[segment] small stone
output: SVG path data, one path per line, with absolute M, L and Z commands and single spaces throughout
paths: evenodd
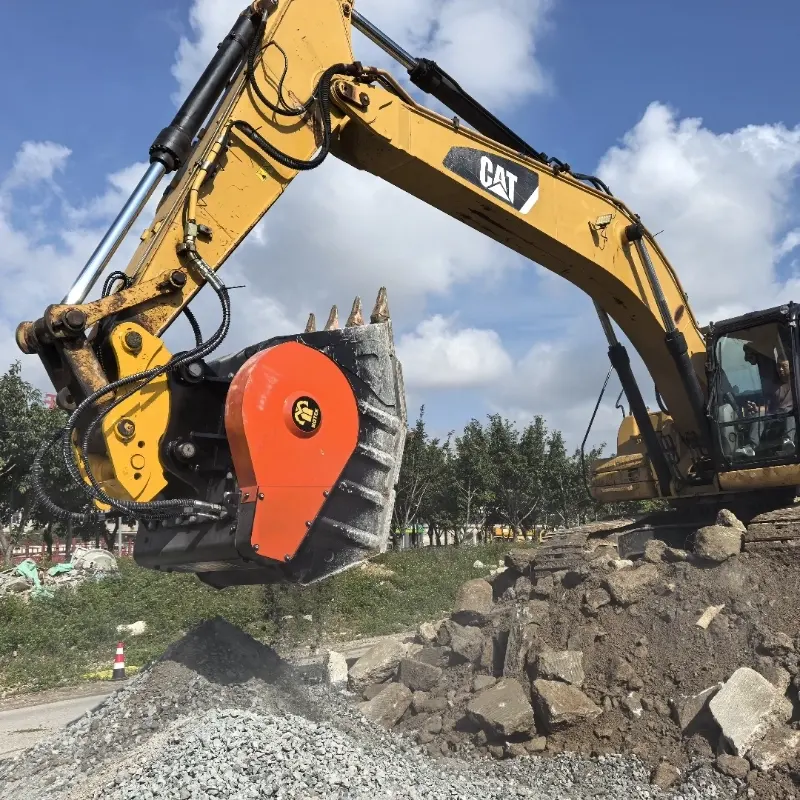
M 487 749 L 494 759 L 500 760 L 504 758 L 505 752 L 503 745 L 489 745 Z
M 532 548 L 528 549 L 518 549 L 510 551 L 505 557 L 505 566 L 509 569 L 521 574 L 530 575 L 536 558 L 536 549 Z
M 736 779 L 745 780 L 750 770 L 750 764 L 746 759 L 723 753 L 718 756 L 716 762 L 717 769 L 723 774 Z
M 496 677 L 484 675 L 477 675 L 473 682 L 473 692 L 480 692 L 494 685 L 497 681 Z
M 748 755 L 749 760 L 756 769 L 766 772 L 776 767 L 785 765 L 800 754 L 800 731 L 781 726 L 768 732 L 764 738 L 753 746 Z
M 461 625 L 475 625 L 480 626 L 486 624 L 491 615 L 493 606 L 493 590 L 491 584 L 482 579 L 473 579 L 463 584 L 458 591 L 455 609 L 450 618 Z
M 794 651 L 794 645 L 792 640 L 786 633 L 779 631 L 774 631 L 767 629 L 762 633 L 761 640 L 757 648 L 758 652 L 769 655 L 777 656 L 784 655 Z
M 703 714 L 707 711 L 708 703 L 722 687 L 723 683 L 718 683 L 694 695 L 681 695 L 672 700 L 675 720 L 684 734 L 688 733 L 695 723 L 700 724 Z
M 525 612 L 530 622 L 540 625 L 546 624 L 549 618 L 549 606 L 548 602 L 541 600 L 530 600 L 525 607 Z
M 665 792 L 671 787 L 680 779 L 680 773 L 678 769 L 668 762 L 663 761 L 651 772 L 651 784 L 656 786 Z
M 417 629 L 417 641 L 424 645 L 432 645 L 436 640 L 440 624 L 436 624 L 429 622 L 422 622 Z
M 641 717 L 644 711 L 640 695 L 634 692 L 632 692 L 622 700 L 621 704 L 625 713 L 632 719 L 637 719 Z
M 611 739 L 613 735 L 613 728 L 605 726 L 607 727 L 598 727 L 594 729 L 595 736 L 599 739 Z
M 783 694 L 787 692 L 792 681 L 790 673 L 784 668 L 766 659 L 764 659 L 757 667 L 757 671 L 764 677 Z
M 532 738 L 525 742 L 525 746 L 528 752 L 534 753 L 543 752 L 547 747 L 547 739 L 543 736 L 538 736 Z
M 560 681 L 577 686 L 581 686 L 585 678 L 583 666 L 583 653 L 579 651 L 541 651 L 538 656 L 536 663 L 536 676 L 543 679 Z
M 385 681 L 393 676 L 401 660 L 406 655 L 406 649 L 403 644 L 393 639 L 389 639 L 378 643 L 357 660 L 350 668 L 348 681 L 350 689 L 359 693 L 372 684 Z
M 585 606 L 593 611 L 597 611 L 611 602 L 611 595 L 604 589 L 599 587 L 594 589 L 590 589 L 585 592 L 583 600 Z
M 363 715 L 387 728 L 393 727 L 401 718 L 411 704 L 412 698 L 412 693 L 405 685 L 398 683 L 389 683 L 383 691 L 367 702 L 359 704 L 359 709 Z
M 467 706 L 467 715 L 491 735 L 505 738 L 520 733 L 535 731 L 533 710 L 520 683 L 512 678 L 504 678 L 494 686 L 487 689 L 474 697 Z
M 729 509 L 721 509 L 718 513 L 716 521 L 716 525 L 719 526 L 732 528 L 742 532 L 746 532 L 746 527 Z
M 603 582 L 603 587 L 609 592 L 614 603 L 623 607 L 627 607 L 643 599 L 652 583 L 658 579 L 658 570 L 654 564 L 643 564 L 637 568 L 625 570 L 607 576 Z
M 596 705 L 581 691 L 574 686 L 556 681 L 537 679 L 532 686 L 537 709 L 548 731 L 555 732 L 579 723 L 584 723 L 602 714 L 603 709 Z
M 433 734 L 438 734 L 442 732 L 443 726 L 443 721 L 441 715 L 434 715 L 426 722 L 425 726 L 425 730 Z
M 485 569 L 486 565 L 481 561 L 480 560 L 476 560 L 472 565 L 474 569 Z
M 484 645 L 484 636 L 479 628 L 471 626 L 463 626 L 453 621 L 449 621 L 445 624 L 449 631 L 450 645 L 452 652 L 452 658 L 457 662 L 466 662 L 473 663 L 481 659 Z
M 553 593 L 555 588 L 554 580 L 552 575 L 548 574 L 539 578 L 533 588 L 531 596 L 537 599 L 549 599 Z
M 707 607 L 701 616 L 695 623 L 695 625 L 703 629 L 707 629 L 710 624 L 725 607 L 725 604 L 715 606 L 711 606 Z
M 665 542 L 657 539 L 652 539 L 645 544 L 644 560 L 650 563 L 657 564 L 661 563 L 663 559 L 662 558 L 667 546 Z
M 430 743 L 434 741 L 434 736 L 431 732 L 423 730 L 417 733 L 417 740 L 420 744 L 425 745 Z
M 627 559 L 615 559 L 610 562 L 610 566 L 613 570 L 617 571 L 624 570 L 634 567 L 634 561 Z
M 412 659 L 403 659 L 400 663 L 398 673 L 398 680 L 413 691 L 429 691 L 438 683 L 442 675 L 442 668 Z
M 742 540 L 742 532 L 734 528 L 715 525 L 702 528 L 696 533 L 694 551 L 696 555 L 703 559 L 717 563 L 721 563 L 731 557 L 737 555 L 741 552 Z
M 632 666 L 624 659 L 619 657 L 614 660 L 611 668 L 610 679 L 614 684 L 623 685 L 632 690 L 641 690 L 645 684 Z
M 516 599 L 525 600 L 530 598 L 533 586 L 530 579 L 526 576 L 520 576 L 513 586 Z
M 742 756 L 773 727 L 790 719 L 792 712 L 792 703 L 768 681 L 756 671 L 744 666 L 735 672 L 709 703 L 709 708 L 721 730 L 725 740 L 736 755 Z
M 425 706 L 430 696 L 428 692 L 422 691 L 414 691 L 412 698 L 412 702 L 411 706 L 413 711 L 418 714 L 422 712 L 425 708 Z
M 678 563 L 688 561 L 689 554 L 684 550 L 670 547 L 666 547 L 662 554 L 662 560 L 668 563 Z

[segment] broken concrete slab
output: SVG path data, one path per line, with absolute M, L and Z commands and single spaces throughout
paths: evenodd
M 591 611 L 596 612 L 601 608 L 611 603 L 611 595 L 604 589 L 599 587 L 594 589 L 588 589 L 584 594 L 583 601 L 585 606 Z
M 505 557 L 505 565 L 508 569 L 520 574 L 531 575 L 536 558 L 537 553 L 536 549 L 518 549 L 510 551 Z
M 387 728 L 393 727 L 400 719 L 411 704 L 413 696 L 411 691 L 401 683 L 390 683 L 382 691 L 367 702 L 361 703 L 358 707 L 363 715 Z
M 336 689 L 340 689 L 346 687 L 348 682 L 348 667 L 345 655 L 336 651 L 331 650 L 326 653 L 324 661 L 327 681 L 329 685 Z
M 645 544 L 644 560 L 650 563 L 657 564 L 663 562 L 663 555 L 667 548 L 666 542 L 656 539 L 652 539 Z
M 555 680 L 581 687 L 585 678 L 583 666 L 583 653 L 579 651 L 543 651 L 539 653 L 536 662 L 536 673 L 537 677 L 548 680 Z
M 741 552 L 742 544 L 742 532 L 734 528 L 715 525 L 702 528 L 697 531 L 694 548 L 695 554 L 701 558 L 717 563 L 721 563 Z
M 468 581 L 460 587 L 456 601 L 455 610 L 451 615 L 451 619 L 461 625 L 484 625 L 490 617 L 493 609 L 493 586 L 485 580 L 479 578 Z
M 792 703 L 765 678 L 753 669 L 743 667 L 735 671 L 724 685 L 709 702 L 709 709 L 720 728 L 725 740 L 736 756 L 744 756 L 756 742 L 763 738 L 770 729 L 789 720 L 792 713 Z
M 507 738 L 516 734 L 535 732 L 534 716 L 532 707 L 521 684 L 514 678 L 504 678 L 493 686 L 481 692 L 470 701 L 467 707 L 467 714 L 490 736 Z
M 354 691 L 360 693 L 369 685 L 385 681 L 393 676 L 402 658 L 406 656 L 407 648 L 403 643 L 393 639 L 387 639 L 376 644 L 362 656 L 349 669 L 348 686 Z
M 538 639 L 538 626 L 530 622 L 524 610 L 517 608 L 513 614 L 506 646 L 502 674 L 506 677 L 520 677 L 525 665 L 528 652 Z
M 708 712 L 708 703 L 722 687 L 724 683 L 720 682 L 694 695 L 681 695 L 671 700 L 674 719 L 684 734 L 688 734 L 698 727 L 702 726 L 704 721 L 711 721 Z M 706 720 L 702 719 L 705 714 Z
M 800 753 L 800 731 L 782 726 L 769 731 L 764 738 L 753 746 L 748 755 L 749 760 L 756 769 L 766 772 L 776 767 L 782 766 L 797 757 Z
M 549 599 L 553 593 L 555 588 L 554 580 L 552 575 L 548 574 L 537 579 L 532 591 L 531 596 L 536 599 Z
M 653 564 L 644 563 L 635 569 L 625 569 L 607 576 L 603 581 L 603 587 L 609 592 L 614 603 L 626 607 L 643 599 L 650 585 L 658 579 L 659 575 L 657 567 Z
M 545 728 L 550 732 L 555 732 L 574 725 L 592 720 L 602 714 L 603 709 L 597 705 L 578 688 L 562 682 L 538 679 L 533 682 L 533 691 L 535 706 Z
M 444 667 L 449 665 L 451 649 L 448 647 L 430 646 L 423 649 L 413 655 L 415 660 L 438 667 Z
M 438 683 L 442 675 L 442 668 L 414 659 L 401 659 L 398 670 L 398 680 L 413 691 L 429 691 Z
M 453 621 L 449 621 L 445 624 L 449 632 L 450 646 L 452 651 L 451 658 L 454 662 L 468 662 L 473 663 L 481 659 L 484 646 L 485 637 L 479 628 L 471 626 L 463 626 Z

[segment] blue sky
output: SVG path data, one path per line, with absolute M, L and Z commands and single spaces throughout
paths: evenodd
M 356 6 L 414 53 L 431 55 L 537 147 L 584 171 L 600 171 L 653 230 L 665 229 L 663 244 L 703 321 L 786 299 L 794 286 L 793 231 L 799 231 L 796 176 L 800 159 L 799 54 L 800 4 L 792 2 L 635 3 L 629 0 L 596 3 L 574 0 L 498 0 L 493 9 L 476 0 L 364 0 Z M 240 4 L 225 0 L 166 3 L 142 0 L 135 6 L 86 0 L 76 3 L 7 3 L 0 6 L 0 25 L 9 32 L 0 54 L 5 109 L 0 118 L 0 231 L 12 245 L 0 245 L 0 273 L 23 292 L 0 303 L 1 360 L 5 363 L 18 356 L 9 337 L 16 323 L 58 300 L 122 199 L 155 134 L 174 114 L 174 99 L 231 25 Z M 289 246 L 280 230 L 332 212 L 324 193 L 371 193 L 383 210 L 374 253 L 385 236 L 399 248 L 411 230 L 425 229 L 426 250 L 402 252 L 386 267 L 374 261 L 350 268 L 347 251 L 321 252 L 332 264 L 315 302 L 326 292 L 342 307 L 356 291 L 369 296 L 382 281 L 389 286 L 412 410 L 425 401 L 433 429 L 442 433 L 495 409 L 523 421 L 540 412 L 577 445 L 606 370 L 605 345 L 587 298 L 570 285 L 459 229 L 458 225 L 372 179 L 326 164 L 324 173 L 301 176 L 285 198 L 285 206 L 267 215 L 262 236 L 242 249 L 228 271 L 253 287 L 244 309 L 264 315 L 264 335 L 289 331 L 310 309 L 298 285 L 254 267 Z M 51 174 L 27 181 L 17 153 L 27 143 L 49 143 L 35 158 L 52 164 Z M 598 418 L 597 438 L 610 441 L 618 419 L 611 397 Z M 231 347 L 243 345 L 253 334 L 252 324 L 233 331 Z M 729 198 L 736 214 L 718 214 L 719 196 Z M 44 387 L 41 370 L 24 358 L 29 375 Z M 475 29 L 488 32 L 478 49 L 473 40 Z M 420 261 L 407 277 L 397 265 Z M 374 53 L 356 37 L 357 55 Z M 446 359 L 449 369 L 435 366 L 431 353 Z M 306 258 L 320 257 L 309 243 Z

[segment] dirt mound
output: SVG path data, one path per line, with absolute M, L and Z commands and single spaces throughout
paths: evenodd
M 640 757 L 652 765 L 654 779 L 670 783 L 701 765 L 712 766 L 765 799 L 800 795 L 799 730 L 800 632 L 800 567 L 793 550 L 776 548 L 766 555 L 743 553 L 716 562 L 654 543 L 637 563 L 617 561 L 612 548 L 601 547 L 586 567 L 530 580 L 531 550 L 510 554 L 505 571 L 491 578 L 495 606 L 470 622 L 459 608 L 438 629 L 433 644 L 427 630 L 407 658 L 435 666 L 442 674 L 426 672 L 426 691 L 410 691 L 407 706 L 395 726 L 427 746 L 431 754 L 478 751 L 505 758 L 541 753 L 544 757 L 565 751 L 587 754 L 629 753 Z M 381 685 L 366 689 L 362 712 L 380 719 Z M 405 676 L 422 676 L 422 669 L 406 663 L 392 678 L 417 689 Z M 772 732 L 758 747 L 770 750 L 766 760 L 751 746 Z M 464 597 L 480 594 L 473 580 Z

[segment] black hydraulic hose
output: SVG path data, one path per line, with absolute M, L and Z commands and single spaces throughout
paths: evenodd
M 586 473 L 585 458 L 585 447 L 598 411 L 611 376 L 614 370 L 612 367 L 607 374 L 586 431 L 585 435 L 581 444 L 580 455 L 582 477 L 587 496 L 594 503 L 594 498 L 592 497 Z
M 656 401 L 659 408 L 664 414 L 669 414 L 669 412 L 658 389 L 658 387 L 654 385 L 654 389 Z
M 186 306 L 183 311 L 192 329 L 195 339 L 196 346 L 199 347 L 203 344 L 203 338 L 201 329 L 198 320 L 191 310 Z

